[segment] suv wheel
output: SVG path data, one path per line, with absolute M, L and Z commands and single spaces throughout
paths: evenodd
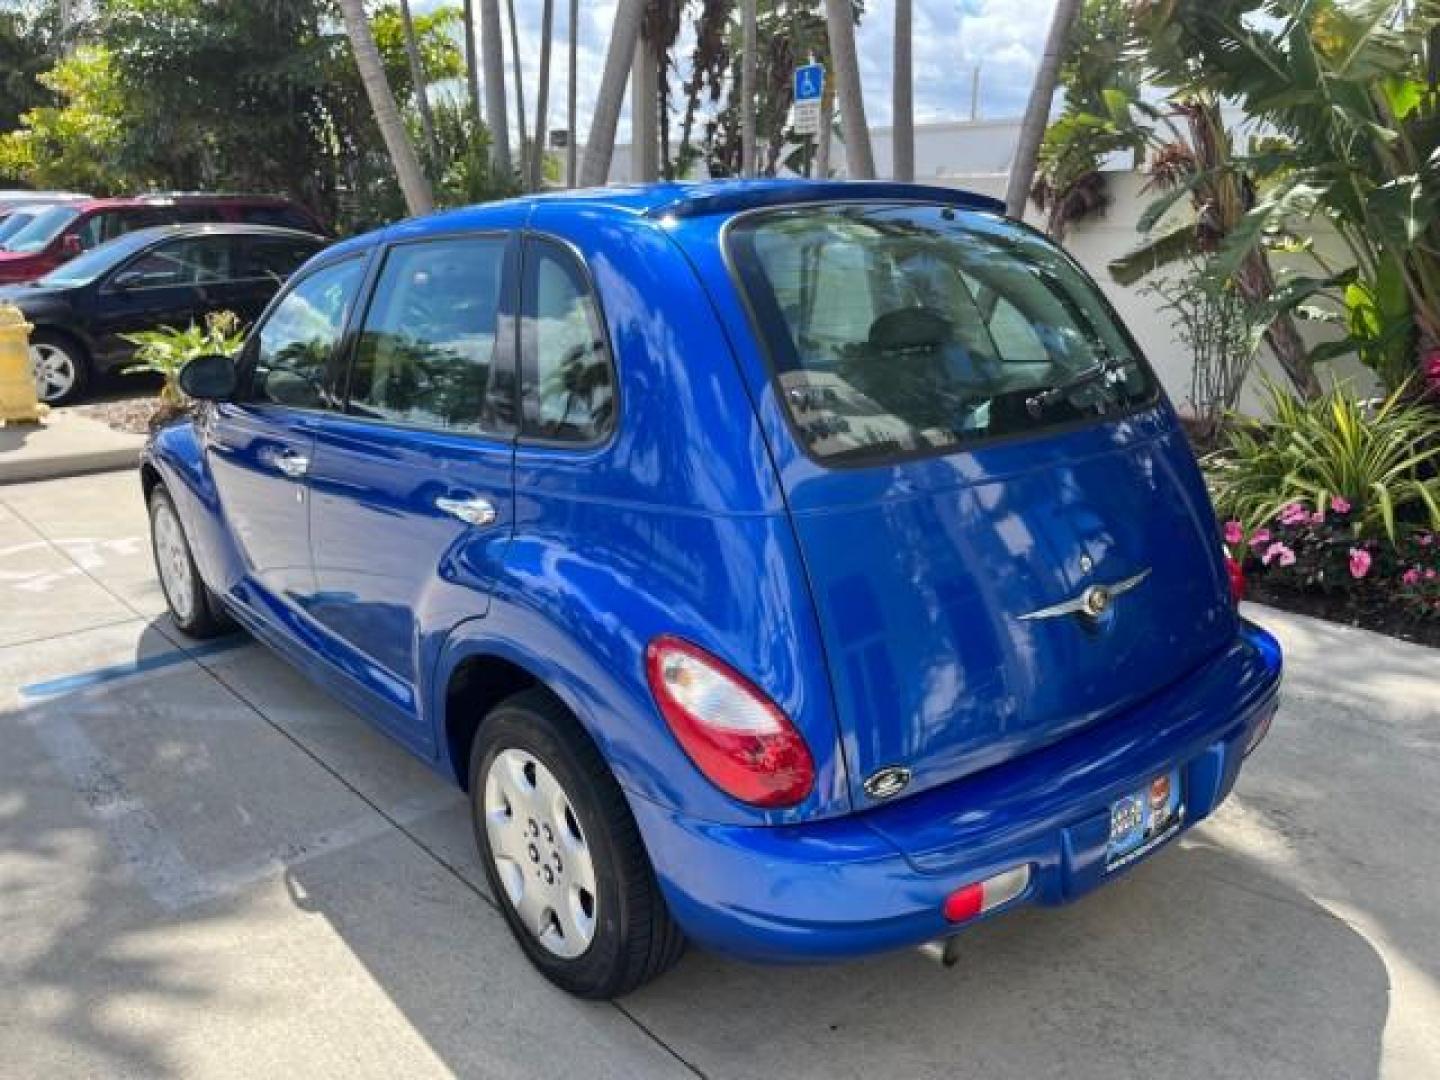
M 78 400 L 88 387 L 90 372 L 88 359 L 75 343 L 64 337 L 42 331 L 31 336 L 30 355 L 37 399 L 41 402 L 53 406 L 66 405 Z
M 208 638 L 218 636 L 232 629 L 232 624 L 221 608 L 217 599 L 201 579 L 173 501 L 163 485 L 157 485 L 152 491 L 149 502 L 153 556 L 156 568 L 172 619 L 181 631 L 194 638 Z
M 490 886 L 516 939 L 537 968 L 556 985 L 583 998 L 609 998 L 627 993 L 672 967 L 684 950 L 684 937 L 668 912 L 625 798 L 593 743 L 561 704 L 544 690 L 527 690 L 500 703 L 482 723 L 471 753 L 470 795 L 475 835 Z

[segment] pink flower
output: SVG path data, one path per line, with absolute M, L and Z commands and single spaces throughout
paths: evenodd
M 1431 351 L 1422 362 L 1422 369 L 1427 386 L 1431 393 L 1440 394 L 1440 347 Z
M 1349 567 L 1352 577 L 1358 580 L 1365 578 L 1371 568 L 1373 560 L 1369 552 L 1360 548 L 1352 548 L 1350 552 Z
M 1413 586 L 1418 584 L 1421 579 L 1421 571 L 1417 568 L 1410 568 L 1402 577 L 1402 582 L 1407 586 Z
M 1232 546 L 1241 544 L 1244 540 L 1244 532 L 1243 527 L 1239 521 L 1235 520 L 1230 520 L 1225 523 L 1224 528 L 1224 537 L 1225 543 Z
M 1422 547 L 1428 547 L 1435 543 L 1435 538 L 1434 534 L 1426 533 L 1417 537 L 1417 543 Z
M 1268 566 L 1273 561 L 1277 561 L 1281 567 L 1294 565 L 1296 561 L 1296 556 L 1293 550 L 1284 544 L 1278 542 L 1272 544 L 1267 548 L 1262 557 L 1262 563 Z
M 1425 580 L 1435 580 L 1440 574 L 1437 574 L 1437 571 L 1433 569 L 1425 570 Z
M 1337 495 L 1331 499 L 1331 510 L 1338 514 L 1348 514 L 1352 509 L 1352 504 L 1345 498 Z
M 1252 536 L 1250 542 L 1251 546 L 1258 549 L 1267 545 L 1271 542 L 1272 536 L 1271 532 L 1267 529 L 1262 528 L 1256 531 Z
M 1311 524 L 1318 525 L 1323 524 L 1325 520 L 1325 515 L 1323 511 L 1317 510 L 1314 514 L 1310 516 L 1310 520 Z
M 1291 503 L 1282 509 L 1279 515 L 1279 520 L 1282 525 L 1291 526 L 1306 523 L 1310 518 L 1302 503 Z

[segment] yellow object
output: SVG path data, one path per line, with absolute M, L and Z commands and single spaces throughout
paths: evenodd
M 29 347 L 29 333 L 32 328 L 26 321 L 21 311 L 12 304 L 0 303 L 0 423 L 38 423 L 49 411 L 47 406 L 38 402 Z

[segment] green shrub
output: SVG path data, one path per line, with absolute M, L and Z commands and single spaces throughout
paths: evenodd
M 234 312 L 218 311 L 206 316 L 203 326 L 192 322 L 184 331 L 165 325 L 156 330 L 122 335 L 124 340 L 137 346 L 136 363 L 123 370 L 125 374 L 148 372 L 162 375 L 165 381 L 160 393 L 162 408 L 176 409 L 183 403 L 184 396 L 178 385 L 178 376 L 181 368 L 190 360 L 199 356 L 217 354 L 232 355 L 239 351 L 245 340 L 245 332 Z
M 1403 386 L 1372 407 L 1358 399 L 1346 385 L 1338 385 L 1314 401 L 1304 401 L 1268 383 L 1269 416 L 1265 423 L 1238 425 L 1229 433 L 1228 445 L 1204 461 L 1218 512 L 1252 529 L 1267 524 L 1287 505 L 1298 502 L 1323 507 L 1338 498 L 1353 505 L 1352 528 L 1357 539 L 1397 541 L 1397 521 L 1440 526 L 1440 414 L 1407 398 Z

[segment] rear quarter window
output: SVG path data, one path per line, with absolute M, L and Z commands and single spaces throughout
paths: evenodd
M 996 438 L 1030 434 L 1125 412 L 1153 401 L 1158 391 L 1153 375 L 1094 284 L 1063 252 L 1037 233 L 995 215 L 950 207 L 856 203 L 765 211 L 741 217 L 728 229 L 726 243 L 794 429 L 809 454 L 823 461 L 878 462 L 949 451 Z

